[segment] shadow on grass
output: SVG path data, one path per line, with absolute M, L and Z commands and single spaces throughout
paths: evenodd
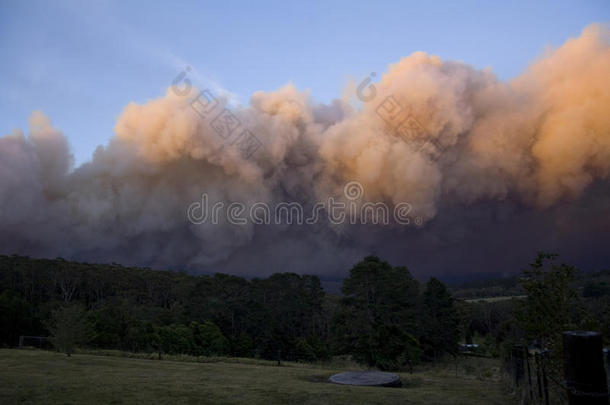
M 327 373 L 323 374 L 308 375 L 297 377 L 299 380 L 307 382 L 313 383 L 334 384 L 329 381 L 329 379 L 334 373 Z M 423 378 L 410 376 L 410 377 L 401 376 L 402 386 L 400 387 L 391 387 L 394 388 L 415 388 L 423 386 L 424 382 Z M 376 388 L 390 388 L 388 387 L 373 387 Z

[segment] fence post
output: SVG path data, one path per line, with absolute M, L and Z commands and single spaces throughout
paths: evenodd
M 539 352 L 536 352 L 535 354 L 536 376 L 538 396 L 539 401 L 538 402 L 542 403 L 543 395 L 542 391 L 541 372 L 541 363 L 540 356 Z
M 513 380 L 516 387 L 522 386 L 521 385 L 524 374 L 524 347 L 520 345 L 514 345 L 512 351 Z
M 610 348 L 604 348 L 604 355 L 606 371 L 607 383 L 608 387 L 610 387 Z
M 544 395 L 545 405 L 549 405 L 549 397 L 548 384 L 547 367 L 547 363 L 549 358 L 549 354 L 548 350 L 543 350 L 540 354 L 541 363 L 542 367 L 541 366 L 542 371 L 543 389 Z
M 530 400 L 533 404 L 534 399 L 533 392 L 532 380 L 530 362 L 530 355 L 529 351 L 527 347 L 525 347 L 525 360 L 527 368 L 528 386 Z
M 603 358 L 601 333 L 589 331 L 565 331 L 563 335 L 564 367 L 565 382 L 567 387 L 567 393 L 570 405 L 608 405 L 608 393 Z

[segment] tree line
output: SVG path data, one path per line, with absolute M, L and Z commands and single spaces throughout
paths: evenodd
M 196 356 L 233 356 L 298 361 L 326 360 L 335 355 L 350 355 L 362 363 L 384 369 L 395 369 L 422 361 L 434 359 L 445 353 L 456 354 L 460 335 L 458 310 L 449 291 L 443 283 L 433 278 L 423 285 L 413 278 L 406 267 L 395 267 L 375 256 L 366 257 L 352 268 L 342 287 L 343 296 L 326 294 L 317 276 L 278 272 L 266 278 L 247 279 L 227 274 L 199 275 L 122 266 L 118 264 L 94 264 L 73 262 L 60 259 L 35 259 L 19 256 L 0 256 L 0 346 L 16 346 L 21 335 L 49 336 L 55 346 L 70 354 L 76 346 L 164 354 L 188 354 Z
M 56 346 L 69 354 L 78 345 L 93 348 L 164 354 L 188 354 L 196 356 L 230 356 L 299 361 L 327 360 L 336 355 L 348 355 L 364 364 L 384 369 L 397 369 L 459 353 L 459 341 L 478 344 L 477 354 L 491 356 L 507 356 L 514 344 L 534 346 L 557 353 L 557 340 L 561 330 L 588 329 L 601 331 L 607 340 L 610 336 L 610 271 L 586 274 L 557 261 L 557 256 L 542 253 L 517 277 L 520 295 L 512 299 L 472 302 L 456 299 L 442 282 L 432 277 L 424 284 L 414 279 L 406 267 L 392 265 L 375 256 L 366 257 L 352 268 L 342 287 L 342 296 L 325 293 L 317 276 L 278 272 L 266 278 L 247 279 L 227 274 L 199 275 L 107 264 L 76 263 L 60 259 L 34 259 L 18 256 L 0 256 L 0 346 L 16 346 L 21 335 L 48 336 Z M 492 284 L 487 282 L 480 287 L 488 291 Z

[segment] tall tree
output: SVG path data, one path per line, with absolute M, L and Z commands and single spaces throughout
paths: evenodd
M 526 333 L 529 340 L 537 340 L 540 345 L 545 348 L 551 348 L 559 343 L 560 332 L 569 327 L 572 308 L 577 296 L 572 285 L 577 269 L 564 263 L 556 264 L 557 254 L 539 253 L 534 262 L 530 264 L 530 268 L 523 271 L 521 284 L 527 295 L 526 299 L 522 301 L 517 312 L 517 322 Z
M 427 282 L 423 295 L 423 316 L 421 330 L 420 341 L 426 355 L 435 359 L 442 353 L 456 354 L 458 348 L 459 332 L 459 315 L 454 304 L 454 300 L 446 286 L 440 281 L 433 277 Z
M 414 280 L 406 267 L 394 267 L 374 256 L 369 256 L 352 268 L 349 277 L 344 280 L 342 290 L 345 296 L 336 318 L 334 330 L 340 347 L 343 351 L 352 353 L 357 360 L 370 366 L 375 366 L 384 369 L 394 369 L 418 357 L 418 344 L 413 335 L 417 327 L 418 282 Z
M 87 343 L 91 337 L 91 328 L 86 318 L 86 313 L 83 307 L 78 304 L 74 304 L 61 307 L 53 312 L 49 328 L 51 335 L 50 340 L 55 347 L 69 356 L 73 353 L 76 346 Z

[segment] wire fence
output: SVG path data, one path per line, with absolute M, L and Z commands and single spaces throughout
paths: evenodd
M 36 336 L 30 336 L 21 335 L 19 338 L 19 348 L 26 348 L 30 347 L 41 349 L 52 349 L 53 347 L 48 337 Z

